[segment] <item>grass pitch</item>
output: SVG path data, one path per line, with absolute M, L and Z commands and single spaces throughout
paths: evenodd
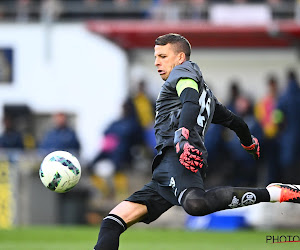
M 142 229 L 133 226 L 121 236 L 120 250 L 195 250 L 199 249 L 212 250 L 231 250 L 288 249 L 300 249 L 300 242 L 282 243 L 274 244 L 266 243 L 266 235 L 279 236 L 297 235 L 300 236 L 300 230 L 296 231 L 246 231 L 224 232 L 213 232 L 209 231 L 191 232 L 182 230 Z M 62 226 L 54 227 L 30 227 L 18 228 L 7 230 L 0 230 L 0 250 L 54 250 L 92 250 L 98 234 L 98 227 Z

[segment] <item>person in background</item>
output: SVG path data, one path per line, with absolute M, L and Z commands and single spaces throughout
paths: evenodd
M 230 82 L 229 95 L 228 102 L 226 106 L 228 109 L 234 113 L 236 112 L 235 107 L 236 107 L 235 103 L 237 99 L 237 98 L 241 96 L 240 84 L 239 81 L 235 80 L 233 80 Z
M 53 151 L 60 150 L 69 151 L 72 153 L 79 154 L 80 148 L 80 143 L 77 136 L 76 132 L 72 129 L 68 123 L 68 120 L 66 114 L 62 112 L 59 112 L 53 115 L 53 119 L 54 127 L 47 132 L 46 133 L 41 141 L 39 145 L 39 149 L 46 153 L 49 153 Z
M 0 136 L 0 149 L 12 150 L 14 149 L 21 150 L 24 148 L 23 137 L 22 139 L 22 134 L 15 129 L 14 119 L 8 116 L 5 116 L 3 120 L 3 124 L 4 130 L 2 134 Z
M 31 0 L 17 0 L 16 7 L 16 21 L 22 23 L 28 22 L 30 19 L 30 8 L 32 3 Z
M 134 155 L 133 156 L 134 147 L 142 143 L 143 133 L 142 128 L 139 123 L 137 115 L 131 98 L 129 98 L 122 104 L 122 112 L 121 116 L 110 124 L 104 132 L 100 150 L 87 166 L 91 177 L 92 184 L 102 192 L 104 196 L 113 198 L 117 195 L 125 193 L 127 194 L 127 178 L 123 171 L 130 168 L 133 161 Z
M 134 94 L 133 98 L 133 102 L 137 115 L 138 120 L 143 130 L 143 139 L 146 146 L 149 150 L 155 154 L 153 150 L 155 146 L 154 123 L 154 118 L 155 114 L 154 109 L 154 105 L 152 101 L 148 95 L 147 94 L 145 88 L 146 88 L 145 83 L 144 81 L 140 81 L 138 85 L 138 89 L 136 93 Z
M 57 20 L 59 17 L 63 12 L 63 5 L 61 1 L 62 0 L 42 0 L 40 6 L 40 20 L 46 23 L 51 23 Z
M 235 136 L 235 133 L 231 130 L 226 130 L 226 139 L 225 146 L 227 150 L 230 161 L 231 159 L 233 170 L 232 168 L 230 181 L 234 186 L 250 186 L 252 187 L 257 185 L 258 170 L 258 162 L 253 159 L 249 159 L 247 152 L 240 146 L 240 142 L 239 138 Z M 260 141 L 260 145 L 264 145 L 263 140 L 263 131 L 261 126 L 257 120 L 254 115 L 253 108 L 253 103 L 251 98 L 241 95 L 236 99 L 235 104 L 235 114 L 243 119 L 246 123 L 250 130 L 251 134 L 255 134 L 257 139 Z
M 298 175 L 300 171 L 299 165 L 300 159 L 300 115 L 300 91 L 299 82 L 297 76 L 296 71 L 292 70 L 288 70 L 286 78 L 286 88 L 280 96 L 274 114 L 275 120 L 279 126 L 279 132 L 278 136 L 279 144 L 279 159 L 283 181 L 295 182 L 298 181 Z
M 276 181 L 281 180 L 281 176 L 279 160 L 279 153 L 278 149 L 279 143 L 277 135 L 278 135 L 278 127 L 274 119 L 273 115 L 277 104 L 278 96 L 278 81 L 276 76 L 270 75 L 267 80 L 267 93 L 255 106 L 255 115 L 262 127 L 264 135 L 264 148 L 262 151 L 266 165 L 267 171 L 267 177 L 265 182 L 267 183 Z

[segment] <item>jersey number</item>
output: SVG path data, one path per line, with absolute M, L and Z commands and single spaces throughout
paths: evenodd
M 199 99 L 200 111 L 197 120 L 198 125 L 203 128 L 202 133 L 203 135 L 207 124 L 208 119 L 210 115 L 210 110 L 211 98 L 207 95 L 207 91 L 205 90 L 203 90 L 201 95 Z

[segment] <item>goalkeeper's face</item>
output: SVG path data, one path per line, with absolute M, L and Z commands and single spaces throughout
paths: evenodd
M 155 45 L 154 51 L 155 63 L 156 68 L 157 66 L 157 71 L 163 80 L 167 80 L 173 68 L 178 65 L 183 63 L 186 59 L 185 54 L 182 52 L 178 52 L 177 49 L 176 45 L 168 43 L 169 44 L 163 45 Z

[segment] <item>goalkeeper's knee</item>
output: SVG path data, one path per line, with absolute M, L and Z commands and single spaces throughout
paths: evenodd
M 254 188 L 232 187 L 217 187 L 206 192 L 199 188 L 190 188 L 185 191 L 181 200 L 181 204 L 187 213 L 194 216 L 201 216 L 225 209 L 234 208 L 251 205 L 262 202 L 270 201 L 270 196 L 268 192 L 265 188 Z
M 205 192 L 201 189 L 197 188 L 191 188 L 187 190 L 186 190 L 182 198 L 181 202 L 184 209 L 189 215 L 196 216 L 203 216 L 208 214 L 211 213 L 211 209 L 208 201 L 205 196 Z

